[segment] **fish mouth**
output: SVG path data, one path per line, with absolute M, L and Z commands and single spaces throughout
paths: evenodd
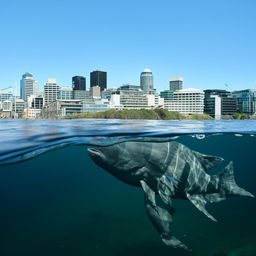
M 104 159 L 104 157 L 103 153 L 99 150 L 95 148 L 88 148 L 87 150 L 89 154 L 92 158 L 97 158 Z

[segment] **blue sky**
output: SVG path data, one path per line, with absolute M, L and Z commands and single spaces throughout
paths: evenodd
M 132 0 L 127 1 L 113 0 L 108 1 L 64 0 L 47 0 L 41 1 L 17 0 L 1 1 L 0 16 L 0 59 L 1 65 L 0 74 L 0 89 L 18 83 L 23 73 L 27 71 L 32 73 L 42 87 L 49 77 L 56 78 L 59 84 L 65 86 L 71 86 L 71 78 L 75 75 L 84 75 L 87 79 L 87 89 L 89 85 L 89 72 L 98 69 L 108 71 L 108 87 L 119 86 L 125 83 L 139 84 L 140 72 L 145 68 L 150 68 L 154 76 L 154 86 L 158 91 L 167 89 L 169 77 L 184 76 L 184 87 L 193 87 L 202 89 L 211 88 L 225 88 L 225 84 L 229 85 L 230 90 L 250 88 L 256 88 L 256 21 L 255 17 L 256 9 L 256 1 L 252 0 L 160 0 L 156 1 Z

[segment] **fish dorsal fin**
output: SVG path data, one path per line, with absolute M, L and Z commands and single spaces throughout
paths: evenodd
M 217 165 L 224 160 L 224 159 L 218 156 L 207 155 L 199 153 L 200 152 L 193 151 L 193 152 L 198 160 L 199 160 L 201 164 L 205 171 L 207 171 L 211 169 Z
M 193 195 L 187 194 L 187 197 L 194 206 L 199 210 L 204 213 L 207 217 L 216 222 L 218 221 L 209 213 L 208 212 L 205 208 L 205 206 L 207 202 L 203 195 L 197 195 L 199 194 Z

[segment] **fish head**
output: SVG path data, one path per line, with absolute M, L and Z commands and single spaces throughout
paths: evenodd
M 90 156 L 96 164 L 109 172 L 114 174 L 123 173 L 130 173 L 136 171 L 142 167 L 144 163 L 143 159 L 140 155 L 137 148 L 125 143 L 121 143 L 108 146 L 103 146 L 91 147 L 87 149 Z

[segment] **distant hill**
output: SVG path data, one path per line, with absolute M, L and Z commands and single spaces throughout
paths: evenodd
M 157 109 L 146 110 L 148 109 L 130 110 L 112 110 L 97 112 L 87 112 L 79 114 L 75 114 L 63 117 L 65 118 L 63 119 L 75 119 L 88 118 L 111 119 L 133 119 L 156 120 L 210 120 L 214 119 L 210 116 L 206 114 L 197 114 L 185 115 L 178 112 L 170 111 L 160 108 L 155 108 Z

